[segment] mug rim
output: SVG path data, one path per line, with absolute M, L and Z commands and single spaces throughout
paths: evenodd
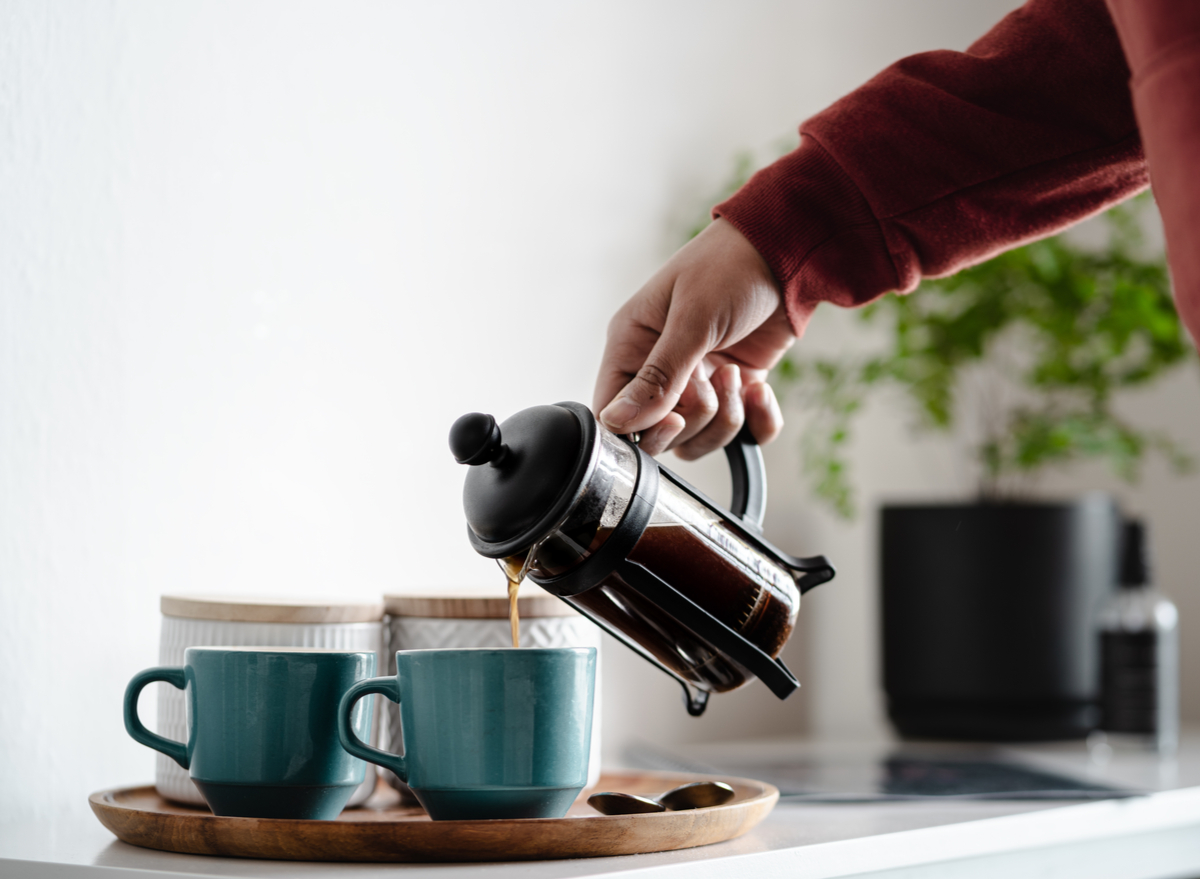
M 378 655 L 372 650 L 352 650 L 337 648 L 327 648 L 296 646 L 211 645 L 193 645 L 185 648 L 185 656 L 188 651 L 220 652 L 227 653 L 253 653 L 258 654 L 269 653 L 324 655 Z
M 492 653 L 505 655 L 516 654 L 537 654 L 542 655 L 556 653 L 598 652 L 595 646 L 571 646 L 569 647 L 523 647 L 519 648 L 505 647 L 447 647 L 403 649 L 394 651 L 397 656 L 404 654 L 433 653 Z

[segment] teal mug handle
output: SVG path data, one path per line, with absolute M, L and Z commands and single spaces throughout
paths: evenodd
M 176 761 L 184 770 L 188 770 L 190 762 L 187 745 L 151 732 L 143 725 L 137 713 L 138 699 L 145 686 L 153 682 L 166 682 L 179 689 L 185 689 L 186 684 L 184 667 L 158 667 L 145 670 L 134 676 L 127 687 L 124 698 L 124 719 L 126 730 L 134 740 L 162 753 Z
M 365 744 L 354 733 L 352 727 L 352 714 L 357 702 L 366 695 L 379 694 L 396 703 L 400 702 L 399 685 L 395 675 L 368 679 L 354 683 L 341 699 L 338 710 L 338 735 L 342 747 L 352 755 L 368 762 L 380 765 L 392 771 L 403 781 L 407 783 L 406 761 L 404 757 Z

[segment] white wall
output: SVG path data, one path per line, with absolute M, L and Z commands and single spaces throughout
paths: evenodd
M 156 660 L 159 594 L 167 590 L 377 594 L 402 584 L 500 583 L 462 538 L 461 473 L 445 450 L 446 428 L 459 413 L 480 408 L 504 416 L 529 404 L 589 396 L 607 317 L 678 243 L 679 232 L 726 176 L 734 152 L 767 148 L 805 117 L 898 56 L 930 47 L 961 48 L 1015 3 L 1010 0 L 890 0 L 714 2 L 194 3 L 9 1 L 0 6 L 0 821 L 83 807 L 88 791 L 151 778 L 152 754 L 125 737 L 118 703 L 129 675 Z M 800 552 L 828 551 L 843 575 L 808 603 L 807 635 L 788 650 L 806 683 L 805 697 L 780 704 L 758 688 L 719 700 L 701 722 L 684 717 L 674 685 L 630 655 L 609 650 L 606 737 L 613 748 L 635 736 L 668 741 L 803 729 L 807 704 L 817 729 L 865 734 L 876 716 L 870 519 L 844 527 L 811 510 L 795 486 L 793 441 L 772 447 L 771 537 Z M 881 414 L 884 435 L 864 442 L 866 495 L 926 488 L 962 489 L 960 477 L 940 473 L 926 449 L 893 438 L 903 420 Z M 1195 520 L 1191 497 L 1181 488 L 1171 501 Z M 720 483 L 713 466 L 696 478 Z

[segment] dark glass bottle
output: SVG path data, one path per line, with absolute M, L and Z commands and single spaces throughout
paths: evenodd
M 1130 743 L 1170 754 L 1177 749 L 1179 724 L 1179 670 L 1178 615 L 1175 605 L 1156 590 L 1151 582 L 1145 525 L 1139 521 L 1130 521 L 1125 524 L 1120 588 L 1102 611 L 1100 618 L 1101 658 L 1101 728 L 1110 744 Z

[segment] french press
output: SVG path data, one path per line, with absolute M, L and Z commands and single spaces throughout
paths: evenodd
M 782 700 L 800 685 L 778 656 L 794 627 L 802 593 L 833 578 L 834 570 L 824 557 L 796 558 L 777 549 L 761 535 L 766 499 L 765 470 L 760 449 L 747 428 L 725 449 L 734 485 L 731 509 L 727 511 L 640 449 L 631 439 L 611 433 L 581 403 L 565 402 L 523 409 L 498 425 L 492 416 L 474 412 L 457 419 L 450 432 L 450 447 L 458 463 L 470 465 L 463 496 L 470 543 L 481 556 L 498 559 L 512 573 L 523 571 L 536 584 L 565 601 L 681 683 L 688 712 L 695 717 L 703 713 L 711 693 L 731 691 L 757 676 Z

